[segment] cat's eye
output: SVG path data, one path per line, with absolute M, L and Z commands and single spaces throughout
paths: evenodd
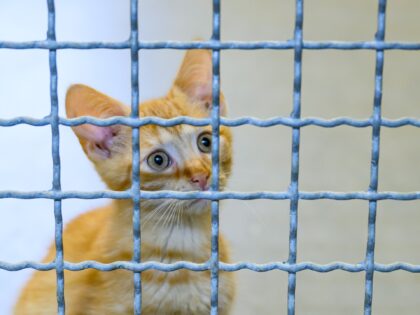
M 197 145 L 200 151 L 204 153 L 210 153 L 212 148 L 211 135 L 211 133 L 207 132 L 203 132 L 205 133 L 200 134 L 197 140 Z
M 171 162 L 170 158 L 166 152 L 162 151 L 156 151 L 148 156 L 147 161 L 148 164 L 153 170 L 158 171 L 162 171 L 165 169 L 170 166 Z

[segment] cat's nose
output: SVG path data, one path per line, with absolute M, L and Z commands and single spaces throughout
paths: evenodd
M 192 183 L 197 186 L 202 190 L 207 190 L 208 188 L 208 180 L 209 176 L 208 174 L 200 173 L 201 174 L 196 174 L 191 177 L 191 183 Z

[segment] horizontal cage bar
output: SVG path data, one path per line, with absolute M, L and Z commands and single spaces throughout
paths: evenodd
M 288 200 L 292 198 L 291 192 L 272 192 L 268 191 L 246 192 L 222 191 L 192 191 L 188 192 L 172 191 L 140 191 L 141 199 L 171 199 L 188 200 L 192 199 L 223 200 L 229 199 L 238 200 L 255 200 L 259 199 L 280 200 Z M 130 191 L 105 191 L 88 191 L 90 192 L 77 191 L 0 191 L 0 199 L 52 199 L 56 200 L 65 199 L 132 199 L 135 194 Z M 339 192 L 325 191 L 311 192 L 299 191 L 298 195 L 298 199 L 303 200 L 319 200 L 323 199 L 332 200 L 393 200 L 408 201 L 420 199 L 420 192 L 409 192 L 405 193 L 399 192 Z
M 329 128 L 343 126 L 349 126 L 359 128 L 370 127 L 377 123 L 372 118 L 359 120 L 346 117 L 341 117 L 330 119 L 313 118 L 313 117 L 299 119 L 286 117 L 274 117 L 266 119 L 261 119 L 253 117 L 241 117 L 233 119 L 221 118 L 219 124 L 230 127 L 235 127 L 245 125 L 250 125 L 260 127 L 284 126 L 297 128 L 298 127 L 315 126 Z M 204 126 L 211 125 L 211 119 L 200 119 L 184 116 L 168 119 L 164 119 L 157 117 L 131 118 L 132 117 L 117 117 L 102 119 L 86 116 L 71 119 L 59 118 L 59 124 L 66 126 L 77 126 L 86 123 L 99 126 L 108 126 L 118 124 L 134 127 L 138 127 L 152 124 L 167 127 L 183 124 L 198 126 Z M 0 119 L 0 127 L 10 127 L 18 125 L 45 126 L 51 124 L 51 117 L 40 118 L 18 117 L 9 119 Z M 398 119 L 390 119 L 382 118 L 379 123 L 383 127 L 395 128 L 405 126 L 420 127 L 420 119 L 406 117 Z
M 367 267 L 365 263 L 352 264 L 341 262 L 334 262 L 327 264 L 317 264 L 310 262 L 305 262 L 293 264 L 278 262 L 272 262 L 264 264 L 258 264 L 247 262 L 240 262 L 230 264 L 219 262 L 219 270 L 231 272 L 242 270 L 249 270 L 257 272 L 266 272 L 274 270 L 278 270 L 288 272 L 298 272 L 308 270 L 322 273 L 340 270 L 350 272 L 359 272 L 366 271 Z M 141 272 L 147 270 L 157 270 L 167 272 L 183 269 L 194 271 L 203 271 L 210 270 L 211 266 L 210 261 L 200 264 L 184 261 L 168 264 L 157 262 L 148 262 L 136 263 L 125 261 L 118 261 L 110 263 L 102 263 L 95 261 L 85 261 L 77 263 L 64 262 L 64 270 L 79 271 L 87 269 L 95 269 L 101 271 L 111 271 L 121 269 L 137 272 Z M 15 263 L 9 263 L 0 261 L 0 270 L 13 271 L 17 271 L 25 269 L 34 269 L 42 271 L 46 271 L 55 269 L 55 263 L 40 263 L 27 261 Z M 401 270 L 413 273 L 420 273 L 420 265 L 415 265 L 406 263 L 396 262 L 397 263 L 385 264 L 374 263 L 374 270 L 382 273 L 392 272 Z
M 185 50 L 190 49 L 243 50 L 257 50 L 261 49 L 282 50 L 289 50 L 294 49 L 298 45 L 294 40 L 278 41 L 227 41 L 223 42 L 208 40 L 210 41 L 138 41 L 138 49 L 168 49 Z M 11 41 L 0 41 L 0 49 L 98 49 L 131 49 L 131 40 L 117 42 L 98 42 L 100 41 L 88 42 L 54 41 L 46 40 L 38 40 L 36 41 L 15 42 Z M 420 50 L 420 43 L 406 42 L 359 41 L 354 42 L 336 41 L 302 41 L 302 49 L 313 50 L 324 50 L 328 49 L 341 50 Z

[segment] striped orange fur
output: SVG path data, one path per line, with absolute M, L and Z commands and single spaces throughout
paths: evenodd
M 180 191 L 207 190 L 211 181 L 211 154 L 207 151 L 211 128 L 182 125 L 166 128 L 153 125 L 140 127 L 140 162 L 141 190 L 176 190 Z M 161 261 L 167 263 L 183 260 L 199 263 L 207 261 L 210 256 L 211 235 L 210 202 L 203 200 L 142 200 L 141 206 L 142 224 L 142 261 Z M 78 262 L 89 259 L 105 263 L 116 261 L 129 261 L 132 257 L 132 204 L 131 200 L 114 200 L 108 206 L 96 209 L 77 217 L 66 226 L 63 234 L 65 261 Z M 94 315 L 133 314 L 133 277 L 131 272 L 124 270 L 104 272 L 90 269 L 76 272 L 65 271 L 65 285 L 66 315 Z M 181 270 L 167 273 L 149 270 L 142 273 L 143 297 L 143 315 L 210 314 L 210 272 L 196 272 Z M 140 115 L 167 118 L 186 116 L 199 118 L 208 117 L 211 109 L 211 54 L 205 50 L 196 50 L 187 52 L 173 86 L 166 96 L 140 104 Z M 131 149 L 131 128 L 124 126 L 99 127 L 91 125 L 82 125 L 73 128 L 87 156 L 93 163 L 100 176 L 110 189 L 120 191 L 131 187 L 132 154 Z M 74 85 L 67 91 L 66 104 L 67 116 L 71 118 L 85 115 L 103 118 L 130 114 L 129 107 L 89 87 L 82 85 Z M 14 314 L 19 315 L 43 315 L 56 314 L 55 271 L 36 271 L 20 295 Z M 231 171 L 232 157 L 231 147 L 232 137 L 229 129 L 222 126 L 220 132 L 220 188 L 224 187 Z M 220 272 L 219 312 L 223 315 L 229 314 L 234 297 L 235 287 L 232 273 Z M 220 236 L 220 260 L 229 262 L 229 250 L 224 238 Z M 53 261 L 56 252 L 52 245 L 43 262 Z M 221 93 L 221 112 L 225 114 L 226 104 Z

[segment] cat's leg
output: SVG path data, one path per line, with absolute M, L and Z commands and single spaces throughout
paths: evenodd
M 57 313 L 57 309 L 55 280 L 56 275 L 53 269 L 52 271 L 36 271 L 22 292 L 16 305 L 13 314 L 16 315 L 52 315 Z
M 14 310 L 14 315 L 57 315 L 56 277 L 56 273 L 54 269 L 49 271 L 36 271 L 22 292 Z M 66 313 L 68 315 L 84 315 L 83 309 L 87 302 L 85 291 L 87 288 L 84 283 L 83 279 L 89 278 L 89 270 L 75 272 L 65 271 L 65 291 Z

